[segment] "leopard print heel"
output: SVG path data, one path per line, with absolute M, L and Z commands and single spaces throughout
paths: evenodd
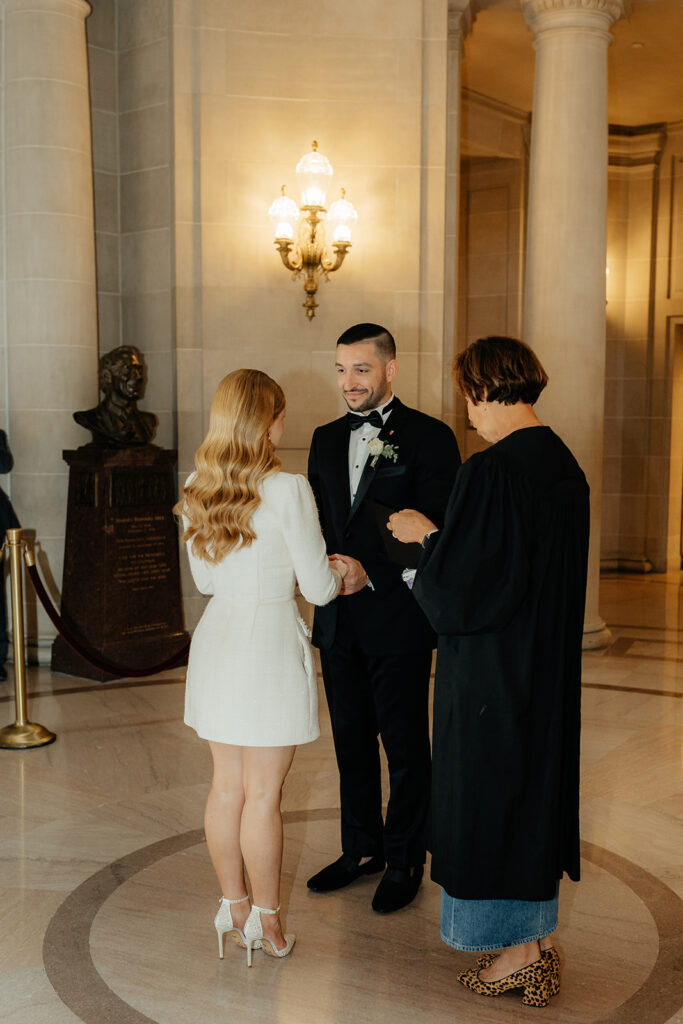
M 550 947 L 542 952 L 542 956 L 546 964 L 548 971 L 549 994 L 552 998 L 560 993 L 560 959 L 559 955 L 554 947 Z M 479 956 L 475 962 L 480 969 L 484 969 L 492 964 L 497 957 L 497 954 L 491 953 L 486 953 Z
M 492 953 L 484 953 L 477 958 L 475 962 L 479 968 L 483 969 L 491 965 L 497 957 L 498 954 Z
M 557 951 L 554 947 L 550 947 L 542 952 L 542 956 L 547 968 L 548 976 L 549 993 L 552 998 L 560 993 L 560 958 Z
M 490 997 L 495 997 L 509 991 L 521 988 L 523 992 L 522 1002 L 527 1006 L 544 1007 L 550 1003 L 550 997 L 547 962 L 542 958 L 500 980 L 492 982 L 486 982 L 480 979 L 478 967 L 458 973 L 458 981 L 466 987 L 478 994 Z

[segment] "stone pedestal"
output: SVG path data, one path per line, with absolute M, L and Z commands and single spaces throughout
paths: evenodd
M 151 446 L 118 450 L 89 445 L 62 454 L 70 469 L 61 613 L 70 628 L 91 649 L 109 659 L 133 668 L 149 667 L 168 658 L 189 638 L 183 627 L 177 532 L 174 516 L 176 452 Z M 84 662 L 58 635 L 52 647 L 52 670 L 104 681 L 115 677 Z

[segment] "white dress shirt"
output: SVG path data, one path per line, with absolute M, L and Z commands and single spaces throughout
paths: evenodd
M 381 428 L 367 423 L 350 432 L 348 459 L 351 503 L 353 503 L 368 456 L 368 442 L 378 436 Z M 393 399 L 393 394 L 382 405 L 377 407 L 385 425 L 391 410 L 384 411 Z M 368 415 L 368 413 L 358 413 L 358 415 Z

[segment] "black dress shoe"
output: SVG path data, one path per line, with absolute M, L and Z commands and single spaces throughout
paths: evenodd
M 402 868 L 388 867 L 375 893 L 372 903 L 372 909 L 377 912 L 383 914 L 391 913 L 408 905 L 416 897 L 423 875 L 423 865 L 410 868 Z
M 372 874 L 383 870 L 385 863 L 381 857 L 373 857 L 368 861 L 362 864 L 350 855 L 343 854 L 340 858 L 310 878 L 307 883 L 308 888 L 315 892 L 328 892 L 342 888 L 364 875 Z
M 0 666 L 0 681 L 4 681 L 7 680 L 8 676 L 7 677 L 7 672 L 4 666 Z

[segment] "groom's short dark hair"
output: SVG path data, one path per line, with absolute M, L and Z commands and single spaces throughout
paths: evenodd
M 387 362 L 396 358 L 396 347 L 394 338 L 388 330 L 382 326 L 374 323 L 360 323 L 349 328 L 337 339 L 337 345 L 350 345 L 361 342 L 374 341 L 379 355 Z

